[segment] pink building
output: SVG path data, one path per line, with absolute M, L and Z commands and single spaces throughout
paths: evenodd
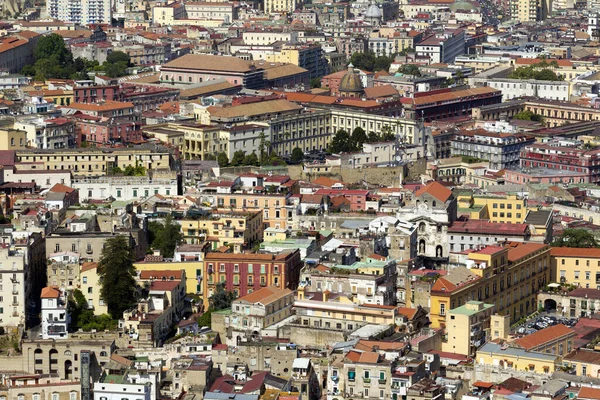
M 315 192 L 316 195 L 327 195 L 331 197 L 339 196 L 343 196 L 350 201 L 350 211 L 366 211 L 366 205 L 370 192 L 367 190 L 336 189 L 320 189 Z
M 543 168 L 522 168 L 524 169 L 513 170 L 507 169 L 504 176 L 505 180 L 505 184 L 528 184 L 526 183 L 543 184 L 572 183 L 590 183 L 590 175 L 585 173 L 567 170 Z

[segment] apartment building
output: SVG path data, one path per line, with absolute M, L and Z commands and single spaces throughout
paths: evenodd
M 85 25 L 94 24 L 110 23 L 112 17 L 111 0 L 83 0 L 79 1 L 65 0 L 49 0 L 46 4 L 46 10 L 49 17 L 60 21 L 69 22 Z
M 339 380 L 339 390 L 347 395 L 369 399 L 390 398 L 390 385 L 392 373 L 392 362 L 378 352 L 361 352 L 354 350 L 350 350 L 345 356 L 343 360 L 343 368 L 337 376 Z
M 306 326 L 342 331 L 353 331 L 367 324 L 389 325 L 394 324 L 401 325 L 404 319 L 396 306 L 390 306 L 371 304 L 354 304 L 345 294 L 333 293 L 329 291 L 309 293 L 302 285 L 297 292 L 297 298 L 294 305 L 298 319 L 297 323 Z
M 447 29 L 440 33 L 435 33 L 425 38 L 420 42 L 415 45 L 415 49 L 417 56 L 429 57 L 430 62 L 431 64 L 442 63 L 446 63 L 450 64 L 454 62 L 455 58 L 465 53 L 465 30 L 461 28 L 456 29 Z
M 38 41 L 41 36 L 40 34 L 26 30 L 19 32 L 20 33 L 3 36 L 0 40 L 0 69 L 8 71 L 10 73 L 19 73 L 25 65 L 31 65 L 35 62 L 34 53 Z
M 448 311 L 446 318 L 447 341 L 442 344 L 442 350 L 452 353 L 462 354 L 466 356 L 470 356 L 475 355 L 476 350 L 489 339 L 490 322 L 491 316 L 494 311 L 494 305 L 481 302 L 482 301 L 469 301 L 465 304 Z
M 295 206 L 288 204 L 288 195 L 280 194 L 223 193 L 223 194 L 208 195 L 203 197 L 220 211 L 251 212 L 257 210 L 262 210 L 264 228 L 286 229 L 291 225 L 293 216 L 295 212 Z
M 53 253 L 48 255 L 46 273 L 48 286 L 63 288 L 70 290 L 75 289 L 79 283 L 79 273 L 80 266 L 78 253 L 65 251 L 63 252 Z
M 222 337 L 227 337 L 229 345 L 236 345 L 243 341 L 251 341 L 259 339 L 264 335 L 271 336 L 267 331 L 270 326 L 278 323 L 292 316 L 292 309 L 294 302 L 294 292 L 289 289 L 270 286 L 271 287 L 263 287 L 236 300 L 232 303 L 231 310 L 230 324 L 227 330 L 226 334 L 222 334 Z
M 552 2 L 549 0 L 510 0 L 510 13 L 512 18 L 524 22 L 529 22 L 544 21 L 549 16 L 552 9 Z
M 69 313 L 67 307 L 67 300 L 66 291 L 62 291 L 51 287 L 45 287 L 41 293 L 41 317 L 42 339 L 53 339 L 58 340 L 68 338 L 68 329 L 70 321 Z
M 459 131 L 451 140 L 451 152 L 453 156 L 467 156 L 489 161 L 489 168 L 495 170 L 518 167 L 520 162 L 520 153 L 522 148 L 535 142 L 535 137 L 523 134 L 497 133 L 489 132 L 483 129 L 469 131 Z
M 527 218 L 528 212 L 526 206 L 526 198 L 516 195 L 497 195 L 489 194 L 487 195 L 458 195 L 458 214 L 468 216 L 470 220 L 488 220 L 491 222 L 498 223 L 523 224 Z
M 93 310 L 95 315 L 99 315 L 108 314 L 108 308 L 101 297 L 100 288 L 101 288 L 100 279 L 97 268 L 98 264 L 97 262 L 84 262 L 81 266 L 80 271 L 79 288 L 86 298 L 89 309 Z
M 465 221 L 456 221 L 448 228 L 450 252 L 460 252 L 471 249 L 474 249 L 504 241 L 519 242 L 527 242 L 532 238 L 530 226 L 525 223 L 508 223 L 492 222 L 488 220 L 480 219 L 469 219 Z
M 459 307 L 470 301 L 482 301 L 488 304 L 494 304 L 497 314 L 509 316 L 513 322 L 537 309 L 537 303 L 536 296 L 539 290 L 550 283 L 550 247 L 544 244 L 528 243 L 509 243 L 503 247 L 497 246 L 488 246 L 482 249 L 468 252 L 466 260 L 466 267 L 457 267 L 445 276 L 439 278 L 431 288 L 431 301 L 430 316 L 433 328 L 446 327 L 446 315 L 449 310 Z
M 587 349 L 577 349 L 563 357 L 563 363 L 570 368 L 573 373 L 577 376 L 585 377 L 589 376 L 594 377 L 599 376 L 600 370 L 600 354 L 599 352 Z
M 591 150 L 579 149 L 574 147 L 558 146 L 546 144 L 536 143 L 524 147 L 521 151 L 521 158 L 520 165 L 522 169 L 529 168 L 542 167 L 551 170 L 567 171 L 569 173 L 577 173 L 585 176 L 584 180 L 594 184 L 600 181 L 600 150 Z
M 296 9 L 298 4 L 296 0 L 287 0 L 281 1 L 271 0 L 267 0 L 264 5 L 264 9 L 266 14 L 276 14 L 291 13 Z
M 127 237 L 136 258 L 142 258 L 146 253 L 146 248 L 145 231 L 138 229 L 134 229 L 130 231 L 102 232 L 72 232 L 60 230 L 46 237 L 45 244 L 47 254 L 69 251 L 80 254 L 80 260 L 91 261 L 98 261 L 101 256 L 105 241 L 116 234 L 123 235 Z M 143 239 L 139 236 L 143 234 Z
M 487 86 L 501 91 L 505 101 L 526 97 L 534 97 L 548 100 L 569 101 L 571 92 L 571 83 L 564 81 L 545 81 L 532 79 L 528 80 L 501 78 L 496 78 L 484 77 L 480 78 L 474 77 L 469 80 L 476 81 L 475 86 Z
M 81 400 L 81 383 L 74 380 L 65 381 L 56 376 L 31 374 L 20 374 L 18 375 L 9 375 L 4 378 L 3 385 L 0 389 L 0 397 L 8 399 L 37 400 Z
M 28 302 L 34 297 L 39 297 L 39 293 L 34 293 L 31 286 L 31 281 L 26 277 L 34 271 L 28 271 L 24 252 L 13 248 L 0 248 L 0 278 L 2 282 L 0 286 L 0 304 L 1 326 L 7 331 L 11 332 L 16 330 L 18 326 L 27 322 L 27 314 L 32 310 L 28 310 Z
M 276 255 L 268 254 L 259 254 L 207 253 L 204 258 L 204 278 L 202 282 L 204 295 L 203 299 L 205 308 L 209 307 L 209 298 L 216 289 L 218 284 L 224 284 L 226 290 L 234 292 L 238 298 L 251 293 L 263 287 L 273 286 L 282 289 L 287 288 L 294 290 L 298 287 L 301 268 L 302 264 L 299 250 L 293 250 Z
M 78 190 L 81 201 L 88 201 L 98 199 L 104 199 L 111 197 L 119 201 L 129 201 L 146 199 L 154 195 L 158 195 L 169 196 L 178 194 L 178 186 L 176 173 L 169 171 L 162 171 L 165 173 L 149 172 L 143 176 L 124 176 L 120 175 L 89 177 L 90 176 L 74 178 L 71 184 L 74 189 Z
M 56 150 L 51 151 L 45 150 L 20 150 L 15 153 L 16 161 L 23 163 L 42 163 L 41 169 L 50 170 L 72 170 L 74 175 L 93 176 L 101 176 L 109 174 L 115 166 L 124 169 L 128 166 L 140 165 L 149 170 L 170 169 L 172 162 L 172 156 L 167 150 L 160 147 L 156 150 L 129 148 L 114 148 L 109 149 L 87 148 Z
M 250 248 L 257 242 L 262 239 L 264 226 L 263 221 L 263 212 L 259 211 L 253 211 L 251 212 L 232 212 L 224 214 L 214 213 L 207 216 L 194 219 L 185 219 L 177 221 L 181 226 L 184 243 L 191 244 L 199 244 L 205 242 L 209 242 L 214 250 L 222 246 L 226 246 L 233 247 L 233 251 L 237 253 Z
M 593 108 L 582 106 L 569 102 L 551 100 L 535 99 L 527 99 L 523 105 L 524 109 L 543 116 L 545 122 L 548 127 L 559 127 L 568 122 L 570 123 L 588 121 L 596 121 L 600 120 L 600 110 Z

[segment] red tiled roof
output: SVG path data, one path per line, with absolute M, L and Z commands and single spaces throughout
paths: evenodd
M 571 334 L 575 337 L 575 333 L 573 330 L 562 324 L 557 325 L 553 326 L 543 329 L 532 334 L 515 340 L 514 343 L 515 343 L 526 350 L 534 349 L 543 344 L 551 341 L 557 338 L 569 335 Z
M 582 387 L 579 392 L 580 393 L 576 396 L 580 399 L 600 399 L 600 389 L 596 388 L 586 387 Z
M 589 257 L 600 258 L 600 248 L 580 248 L 558 247 L 552 247 L 550 252 L 551 256 L 566 257 Z
M 447 201 L 450 196 L 452 195 L 452 191 L 436 181 L 434 181 L 416 191 L 415 196 L 418 197 L 426 193 L 430 195 L 443 202 Z
M 50 192 L 70 193 L 71 193 L 76 190 L 72 188 L 62 184 L 55 184 L 50 190 Z
M 60 292 L 54 288 L 52 287 L 46 287 L 42 289 L 40 298 L 57 298 L 60 296 Z
M 173 276 L 173 279 L 182 279 L 183 274 L 183 270 L 144 270 L 140 272 L 140 279 L 147 280 L 151 278 L 158 280 L 164 279 L 169 279 Z

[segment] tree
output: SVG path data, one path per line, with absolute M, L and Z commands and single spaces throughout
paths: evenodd
M 408 48 L 405 48 L 398 53 L 399 55 L 406 56 L 406 55 L 411 53 L 415 53 L 415 49 L 411 47 L 406 47 Z
M 529 110 L 525 110 L 519 113 L 518 113 L 513 116 L 513 119 L 522 120 L 532 121 L 544 123 L 544 118 L 542 115 L 536 114 Z
M 352 151 L 351 140 L 350 136 L 348 132 L 340 128 L 334 136 L 330 144 L 330 152 L 335 153 L 347 152 Z
M 353 131 L 351 137 L 351 141 L 353 150 L 356 151 L 361 151 L 362 149 L 362 145 L 368 141 L 368 138 L 366 133 L 364 129 L 360 127 L 356 127 Z
M 133 265 L 134 258 L 127 237 L 121 235 L 117 235 L 106 240 L 97 266 L 101 286 L 100 291 L 101 297 L 108 308 L 109 313 L 113 319 L 117 319 L 122 318 L 123 312 L 135 305 L 137 291 L 135 278 L 136 271 Z
M 564 230 L 562 234 L 558 237 L 557 237 L 555 241 L 551 243 L 551 246 L 560 247 L 585 248 L 595 248 L 599 247 L 597 241 L 592 233 L 584 229 L 571 229 L 573 228 Z
M 111 63 L 105 62 L 103 68 L 104 66 L 104 71 L 107 76 L 113 78 L 121 77 L 122 76 L 126 75 L 127 64 L 123 62 Z
M 239 150 L 235 152 L 234 153 L 231 161 L 231 165 L 234 166 L 238 166 L 243 165 L 245 156 L 245 152 L 243 150 Z
M 265 156 L 269 154 L 269 150 L 271 145 L 271 141 L 267 140 L 264 131 L 261 131 L 259 135 L 259 153 L 261 166 L 263 164 L 265 160 Z
M 152 248 L 160 250 L 162 256 L 168 258 L 173 258 L 174 252 L 182 237 L 180 226 L 178 223 L 174 222 L 171 214 L 167 214 L 162 224 L 158 222 L 158 225 L 153 225 L 154 232 L 153 233 L 153 240 L 151 243 Z
M 368 138 L 367 142 L 369 143 L 373 143 L 379 141 L 380 139 L 379 135 L 372 131 L 370 131 L 368 135 Z
M 406 75 L 411 75 L 419 77 L 421 74 L 419 68 L 419 66 L 414 64 L 404 64 L 398 71 Z
M 257 156 L 255 152 L 253 152 L 250 154 L 245 156 L 243 160 L 243 164 L 245 165 L 252 166 L 258 166 L 259 164 L 258 156 Z
M 392 141 L 396 139 L 396 135 L 392 132 L 392 128 L 388 125 L 384 125 L 381 129 L 381 133 L 380 138 L 381 141 Z
M 212 312 L 209 308 L 209 310 L 205 311 L 201 316 L 197 318 L 197 322 L 199 327 L 205 327 L 203 326 L 211 327 L 211 316 Z
M 388 56 L 384 55 L 377 57 L 374 52 L 369 51 L 365 53 L 354 53 L 350 59 L 350 63 L 356 68 L 369 71 L 389 70 L 389 68 L 394 59 L 393 55 Z
M 299 147 L 295 147 L 292 151 L 291 156 L 291 161 L 294 162 L 301 162 L 304 158 L 304 152 Z
M 216 289 L 214 293 L 209 297 L 210 307 L 210 311 L 216 311 L 224 309 L 230 308 L 232 303 L 236 298 L 234 293 L 225 289 L 225 282 L 221 282 L 216 285 Z
M 124 62 L 128 66 L 130 66 L 130 56 L 124 52 L 120 51 L 113 51 L 107 56 L 106 61 L 107 63 L 112 64 L 120 62 Z
M 321 86 L 321 78 L 319 77 L 315 77 L 310 80 L 311 87 L 314 88 L 320 88 Z
M 66 46 L 63 38 L 57 34 L 53 33 L 42 37 L 38 40 L 34 53 L 34 57 L 36 62 L 43 59 L 51 59 L 60 65 L 73 63 L 73 59 L 72 55 Z
M 229 164 L 229 160 L 226 154 L 227 153 L 222 152 L 217 156 L 217 160 L 219 167 L 224 168 L 222 167 L 227 167 Z

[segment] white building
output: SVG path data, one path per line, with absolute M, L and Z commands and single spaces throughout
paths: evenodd
M 477 82 L 475 86 L 488 86 L 501 91 L 503 96 L 503 100 L 506 101 L 522 97 L 536 97 L 542 99 L 550 100 L 569 101 L 570 95 L 570 83 L 565 81 L 556 81 L 528 80 L 493 78 L 486 77 L 482 82 Z
M 91 199 L 105 199 L 111 197 L 119 201 L 140 200 L 158 194 L 168 196 L 177 195 L 177 181 L 175 177 L 171 178 L 157 178 L 151 179 L 146 176 L 117 176 L 109 177 L 105 177 L 84 179 L 73 179 L 71 187 L 79 191 L 79 197 L 80 201 L 88 201 Z
M 42 339 L 64 339 L 68 338 L 68 329 L 69 317 L 66 299 L 60 291 L 51 287 L 44 287 L 41 293 L 42 315 Z
M 130 383 L 126 374 L 124 377 L 119 376 L 119 383 L 111 381 L 112 376 L 104 376 L 100 382 L 94 383 L 94 388 L 93 392 L 94 396 L 94 400 L 153 400 L 151 395 L 152 391 L 152 387 L 151 383 Z
M 46 11 L 48 17 L 62 21 L 82 24 L 85 25 L 96 23 L 110 23 L 112 15 L 110 0 L 48 0 L 46 3 Z
M 20 324 L 24 324 L 26 315 L 26 299 L 28 299 L 29 289 L 25 276 L 25 272 L 24 253 L 10 248 L 0 248 L 0 326 L 7 328 L 15 328 Z

